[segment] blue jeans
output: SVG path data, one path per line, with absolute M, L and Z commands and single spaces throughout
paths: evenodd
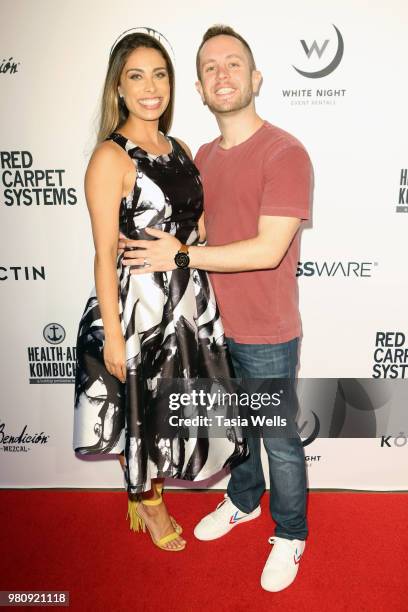
M 270 476 L 270 512 L 276 524 L 275 535 L 287 539 L 305 539 L 307 535 L 306 508 L 307 487 L 304 451 L 300 436 L 290 438 L 279 437 L 262 439 L 268 456 Z M 227 342 L 231 355 L 236 378 L 295 378 L 298 358 L 298 338 L 279 344 L 240 344 L 227 337 Z M 250 454 L 246 460 L 232 469 L 227 491 L 231 500 L 242 512 L 249 513 L 257 507 L 265 490 L 265 481 L 261 461 L 259 438 L 247 437 Z

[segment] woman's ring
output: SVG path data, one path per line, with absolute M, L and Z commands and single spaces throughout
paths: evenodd
M 143 263 L 144 266 L 146 267 L 150 266 L 149 262 L 148 262 L 147 258 L 144 258 Z

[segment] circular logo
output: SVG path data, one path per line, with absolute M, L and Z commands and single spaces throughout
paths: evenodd
M 46 341 L 51 344 L 60 344 L 64 340 L 66 335 L 65 330 L 61 324 L 55 323 L 50 323 L 44 327 L 43 332 L 43 336 Z
M 315 72 L 308 72 L 300 69 L 295 66 L 292 67 L 301 75 L 308 78 L 322 78 L 333 72 L 339 65 L 342 59 L 344 51 L 344 42 L 341 34 L 338 28 L 333 24 L 332 24 L 337 36 L 337 50 L 335 56 L 331 62 L 324 68 Z M 316 41 L 314 41 L 313 45 L 309 48 L 303 39 L 301 43 L 309 59 L 314 49 L 320 58 L 324 51 L 328 42 L 330 41 L 327 40 L 320 50 L 318 47 Z

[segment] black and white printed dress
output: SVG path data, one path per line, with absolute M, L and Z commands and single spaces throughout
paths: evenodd
M 228 378 L 232 376 L 222 324 L 210 282 L 206 272 L 194 269 L 177 269 L 172 271 L 132 275 L 128 266 L 122 266 L 123 253 L 117 259 L 119 316 L 126 343 L 127 383 L 122 383 L 106 370 L 103 359 L 104 331 L 95 288 L 90 295 L 80 322 L 77 340 L 73 450 L 82 454 L 115 454 L 124 452 L 126 461 L 125 473 L 128 492 L 134 494 L 151 489 L 151 478 L 162 477 L 201 480 L 246 456 L 247 448 L 238 429 L 227 429 L 225 438 L 191 437 L 183 429 L 170 431 L 166 437 L 162 435 L 171 412 L 168 403 L 160 402 L 155 391 L 160 379 Z M 198 243 L 198 221 L 203 209 L 203 192 L 198 170 L 175 139 L 168 137 L 173 149 L 169 154 L 152 156 L 119 133 L 114 133 L 109 137 L 127 152 L 136 165 L 137 177 L 134 189 L 121 203 L 119 215 L 120 231 L 131 239 L 154 239 L 145 232 L 145 227 L 154 227 L 175 235 L 183 244 L 194 245 Z

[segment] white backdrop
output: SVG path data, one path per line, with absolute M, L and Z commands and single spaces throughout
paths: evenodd
M 117 36 L 131 27 L 149 26 L 165 34 L 174 48 L 177 83 L 176 110 L 172 133 L 188 143 L 193 150 L 218 135 L 215 120 L 201 103 L 195 89 L 195 51 L 206 28 L 218 22 L 230 24 L 250 42 L 264 81 L 257 104 L 260 115 L 297 136 L 305 144 L 313 161 L 316 183 L 312 223 L 303 230 L 299 281 L 303 334 L 300 377 L 373 377 L 377 332 L 388 332 L 389 362 L 377 364 L 380 377 L 405 376 L 405 369 L 397 363 L 394 371 L 383 367 L 394 361 L 396 348 L 408 348 L 408 301 L 405 240 L 408 222 L 404 169 L 408 168 L 406 117 L 407 82 L 405 74 L 408 45 L 406 33 L 408 6 L 403 0 L 357 3 L 352 0 L 271 2 L 227 0 L 137 3 L 132 0 L 101 1 L 1 0 L 0 40 L 1 134 L 1 205 L 2 251 L 0 263 L 2 361 L 1 365 L 0 452 L 0 487 L 122 487 L 122 476 L 115 460 L 80 460 L 71 451 L 73 406 L 72 367 L 78 322 L 93 283 L 93 251 L 90 225 L 83 192 L 83 174 L 95 140 L 98 106 L 110 48 Z M 382 445 L 380 439 L 316 440 L 306 448 L 310 487 L 380 489 L 408 489 L 408 431 Z M 309 72 L 324 69 L 335 58 L 338 42 L 335 25 L 344 41 L 344 55 L 335 70 L 322 78 L 304 77 L 293 68 Z M 225 480 L 207 486 L 225 486 Z

